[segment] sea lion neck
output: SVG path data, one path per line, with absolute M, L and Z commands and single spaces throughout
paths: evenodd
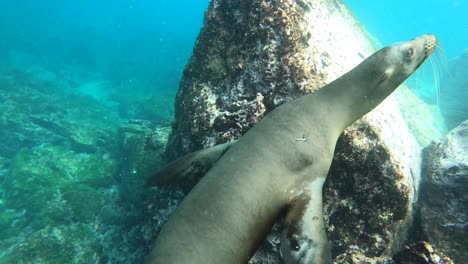
M 350 71 L 323 88 L 307 97 L 306 101 L 321 105 L 325 104 L 333 106 L 333 110 L 322 114 L 330 117 L 335 124 L 335 128 L 343 130 L 376 107 L 386 98 L 417 69 L 432 52 L 435 46 L 436 39 L 435 36 L 428 34 L 416 38 L 406 42 L 397 43 L 379 50 Z M 315 100 L 314 97 L 320 97 L 320 100 Z M 330 107 L 323 107 L 324 110 Z
M 379 63 L 382 54 L 376 53 L 365 60 L 353 69 L 321 89 L 305 97 L 303 103 L 308 105 L 312 104 L 316 105 L 319 104 L 324 111 L 323 115 L 328 116 L 336 130 L 340 133 L 351 124 L 373 109 L 392 92 L 388 91 L 387 95 L 376 89 L 379 84 L 381 77 L 385 72 Z M 331 106 L 334 111 L 329 111 Z M 318 107 L 314 107 L 316 112 Z M 378 91 L 383 94 L 377 94 Z

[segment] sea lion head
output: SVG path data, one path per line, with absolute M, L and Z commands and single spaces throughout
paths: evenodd
M 402 42 L 383 48 L 372 55 L 361 64 L 361 67 L 355 67 L 360 74 L 356 75 L 358 79 L 367 84 L 361 92 L 368 101 L 369 106 L 364 107 L 367 111 L 373 108 L 389 95 L 418 68 L 433 51 L 437 41 L 435 36 L 430 34 L 426 34 L 413 39 L 406 42 Z M 360 104 L 363 102 L 356 102 Z
M 432 52 L 434 50 L 436 43 L 436 37 L 430 34 L 426 34 L 406 42 L 397 43 L 384 49 L 386 51 L 381 54 L 384 58 L 382 59 L 383 65 L 382 65 L 385 69 L 382 81 L 385 82 L 391 82 L 400 84 L 414 72 L 425 60 Z

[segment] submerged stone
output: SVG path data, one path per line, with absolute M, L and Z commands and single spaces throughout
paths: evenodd
M 37 264 L 56 263 L 99 263 L 100 255 L 100 248 L 99 241 L 92 226 L 81 224 L 75 224 L 66 226 L 47 227 L 29 235 L 21 242 L 4 251 L 0 256 L 0 263 L 9 263 L 26 264 L 33 263 Z
M 120 181 L 120 193 L 125 200 L 137 206 L 141 206 L 143 194 L 146 179 L 158 168 L 161 166 L 162 155 L 167 142 L 167 138 L 170 132 L 170 127 L 159 126 L 150 121 L 142 120 L 132 120 L 125 124 L 121 125 L 118 132 L 121 155 L 119 175 Z
M 393 258 L 396 264 L 455 264 L 451 259 L 440 252 L 432 245 L 424 241 L 420 241 L 405 247 L 402 251 L 398 252 Z
M 421 221 L 423 236 L 431 243 L 435 245 L 455 261 L 455 263 L 468 263 L 468 244 L 467 240 L 468 234 L 468 196 L 466 190 L 468 183 L 468 119 L 451 131 L 447 136 L 440 140 L 435 141 L 424 150 L 424 167 L 421 188 L 421 196 L 420 200 L 421 206 Z
M 61 147 L 45 144 L 31 149 L 23 149 L 18 152 L 6 176 L 4 184 L 4 193 L 5 204 L 7 208 L 25 212 L 25 216 L 34 228 L 41 228 L 48 225 L 63 224 L 78 220 L 85 222 L 92 218 L 82 215 L 97 212 L 87 209 L 95 207 L 102 207 L 102 199 L 96 197 L 101 195 L 96 189 L 102 187 L 108 187 L 114 182 L 113 175 L 115 168 L 115 163 L 111 160 L 103 158 L 94 154 L 79 154 L 66 150 Z M 81 210 L 78 205 L 83 206 Z

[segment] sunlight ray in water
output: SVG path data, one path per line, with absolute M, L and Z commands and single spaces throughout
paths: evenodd
M 431 64 L 433 72 L 434 85 L 435 89 L 436 97 L 436 104 L 439 105 L 440 92 L 439 79 L 437 68 L 436 64 L 433 57 L 429 57 L 429 60 Z

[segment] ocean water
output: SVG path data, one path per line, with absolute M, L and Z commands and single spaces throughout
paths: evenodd
M 438 39 L 438 47 L 432 57 L 434 61 L 433 65 L 428 61 L 423 64 L 421 68 L 406 81 L 417 95 L 421 97 L 426 103 L 437 105 L 437 111 L 441 111 L 444 117 L 445 129 L 451 129 L 464 120 L 468 118 L 468 109 L 462 101 L 468 94 L 466 90 L 467 79 L 463 77 L 468 75 L 466 68 L 462 70 L 468 51 L 468 20 L 466 15 L 468 11 L 468 2 L 456 0 L 442 1 L 438 0 L 420 1 L 373 1 L 345 0 L 345 2 L 352 11 L 355 16 L 362 24 L 366 30 L 384 46 L 428 33 L 435 34 Z
M 76 74 L 88 75 L 77 77 L 100 83 L 103 80 L 110 83 L 104 88 L 87 86 L 87 94 L 95 92 L 97 97 L 125 94 L 129 91 L 135 92 L 134 97 L 146 97 L 155 92 L 174 95 L 184 66 L 190 56 L 193 45 L 202 23 L 204 10 L 208 5 L 207 1 L 191 1 L 189 6 L 184 2 L 160 1 L 83 1 L 79 3 L 49 0 L 48 1 L 2 1 L 0 5 L 2 12 L 0 19 L 2 38 L 0 46 L 0 56 L 3 66 L 23 69 L 37 65 L 50 72 L 66 71 L 66 67 Z M 121 103 L 125 99 L 120 97 Z M 73 83 L 69 86 L 78 86 Z
M 356 0 L 345 0 L 344 2 L 349 6 L 355 16 L 373 36 L 385 45 L 409 39 L 427 33 L 436 34 L 448 60 L 461 55 L 467 47 L 468 39 L 468 21 L 466 17 L 468 10 L 468 1 L 453 0 L 443 1 L 439 0 L 417 1 L 403 1 L 401 0 L 389 2 L 385 1 L 376 1 L 368 2 Z
M 174 114 L 174 100 L 184 68 L 189 59 L 202 23 L 208 0 L 175 1 L 165 0 L 100 0 L 66 1 L 48 0 L 38 1 L 30 0 L 10 1 L 0 0 L 0 263 L 140 263 L 159 227 L 152 224 L 156 217 L 163 219 L 177 206 L 171 200 L 181 194 L 142 191 L 145 176 L 163 163 L 162 156 Z M 368 1 L 346 0 L 357 19 L 384 46 L 428 33 L 437 35 L 441 45 L 435 62 L 436 70 L 428 63 L 407 82 L 424 102 L 438 110 L 445 125 L 439 129 L 446 132 L 468 117 L 468 110 L 465 103 L 467 87 L 467 63 L 458 59 L 468 56 L 468 1 L 435 0 L 425 1 Z M 158 212 L 145 202 L 149 195 L 169 206 L 165 212 Z

